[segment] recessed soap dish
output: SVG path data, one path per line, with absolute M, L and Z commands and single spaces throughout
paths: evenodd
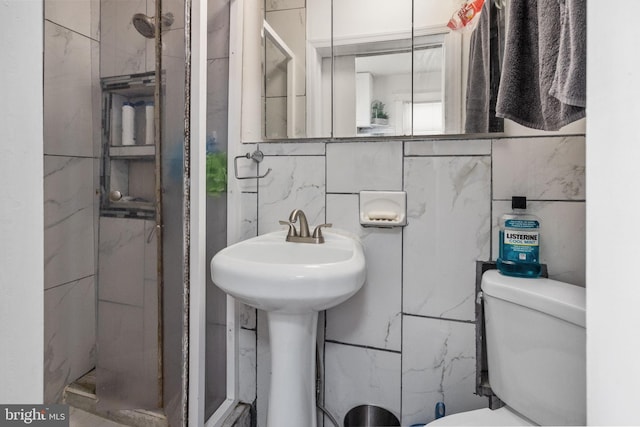
M 406 225 L 406 192 L 400 191 L 395 192 L 383 191 L 360 191 L 360 225 L 367 227 L 396 227 Z

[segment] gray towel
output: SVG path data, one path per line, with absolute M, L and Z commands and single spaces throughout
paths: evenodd
M 496 7 L 494 1 L 488 0 L 484 4 L 477 26 L 470 39 L 470 49 L 467 82 L 465 133 L 503 132 L 504 128 L 504 120 L 494 116 L 499 84 L 502 56 L 504 49 L 504 12 Z
M 559 51 L 556 71 L 550 93 L 562 102 L 566 104 L 582 107 L 586 107 L 586 0 L 558 0 L 560 8 L 561 27 Z
M 560 8 L 557 0 L 511 0 L 510 5 L 504 62 L 496 108 L 497 116 L 510 119 L 527 127 L 545 130 L 557 130 L 564 126 L 585 116 L 585 108 L 562 103 L 550 93 L 556 72 L 560 42 L 561 27 Z

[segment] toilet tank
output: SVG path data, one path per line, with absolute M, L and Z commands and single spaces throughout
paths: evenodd
M 543 278 L 534 279 L 507 277 L 494 270 L 490 270 L 483 275 L 482 282 L 489 380 L 492 390 L 507 405 L 539 425 L 586 425 L 586 364 L 585 289 L 574 285 Z

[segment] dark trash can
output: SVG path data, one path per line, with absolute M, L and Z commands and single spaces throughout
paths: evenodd
M 360 405 L 349 410 L 344 419 L 344 427 L 399 427 L 400 423 L 396 416 L 388 410 L 377 406 L 369 405 Z

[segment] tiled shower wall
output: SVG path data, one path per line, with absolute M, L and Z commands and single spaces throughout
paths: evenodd
M 155 69 L 154 41 L 138 34 L 130 21 L 135 13 L 155 14 L 155 0 L 44 0 L 45 55 L 44 76 L 45 127 L 44 131 L 45 259 L 45 403 L 59 400 L 65 386 L 95 366 L 98 223 L 99 200 L 98 196 L 101 147 L 101 100 L 100 77 L 147 72 Z M 229 0 L 210 0 L 209 4 L 208 83 L 207 130 L 216 131 L 218 140 L 227 142 L 227 105 L 229 18 Z M 183 33 L 184 5 L 183 0 L 163 0 L 163 8 L 174 15 L 175 23 L 163 36 L 166 42 L 165 63 L 184 69 Z M 181 114 L 168 114 L 169 118 L 180 123 L 171 129 L 182 129 Z
M 448 414 L 486 406 L 486 399 L 475 396 L 475 334 L 474 312 L 475 260 L 496 259 L 497 218 L 509 209 L 512 195 L 527 195 L 531 212 L 541 217 L 543 230 L 541 259 L 548 264 L 550 277 L 585 286 L 585 240 L 584 135 L 470 140 L 303 143 L 272 143 L 259 145 L 266 157 L 260 168 L 272 168 L 271 174 L 260 181 L 257 187 L 245 187 L 243 208 L 247 237 L 279 229 L 278 219 L 285 219 L 293 208 L 303 208 L 311 225 L 326 222 L 359 235 L 365 246 L 367 261 L 367 280 L 363 288 L 347 302 L 326 312 L 319 322 L 319 337 L 324 366 L 324 404 L 341 424 L 348 409 L 364 403 L 382 406 L 395 413 L 404 425 L 432 421 L 436 402 L 445 401 Z M 269 376 L 268 334 L 263 314 L 246 308 L 242 311 L 241 352 L 241 399 L 250 403 L 257 398 L 258 426 L 265 426 Z M 408 225 L 402 229 L 362 228 L 358 221 L 358 192 L 362 190 L 403 190 L 407 192 Z
M 95 366 L 96 353 L 96 305 L 99 185 L 101 146 L 101 98 L 100 77 L 154 70 L 153 41 L 140 36 L 131 25 L 131 17 L 138 12 L 153 14 L 154 2 L 150 0 L 121 1 L 117 0 L 45 0 L 44 27 L 44 185 L 45 207 L 44 223 L 45 235 L 45 361 L 45 402 L 54 402 L 61 398 L 64 387 Z
M 55 402 L 61 397 L 64 386 L 95 366 L 96 231 L 98 200 L 97 196 L 100 147 L 99 28 L 99 0 L 77 2 L 54 0 L 45 0 L 44 5 L 44 207 L 45 294 L 44 307 L 44 402 Z

